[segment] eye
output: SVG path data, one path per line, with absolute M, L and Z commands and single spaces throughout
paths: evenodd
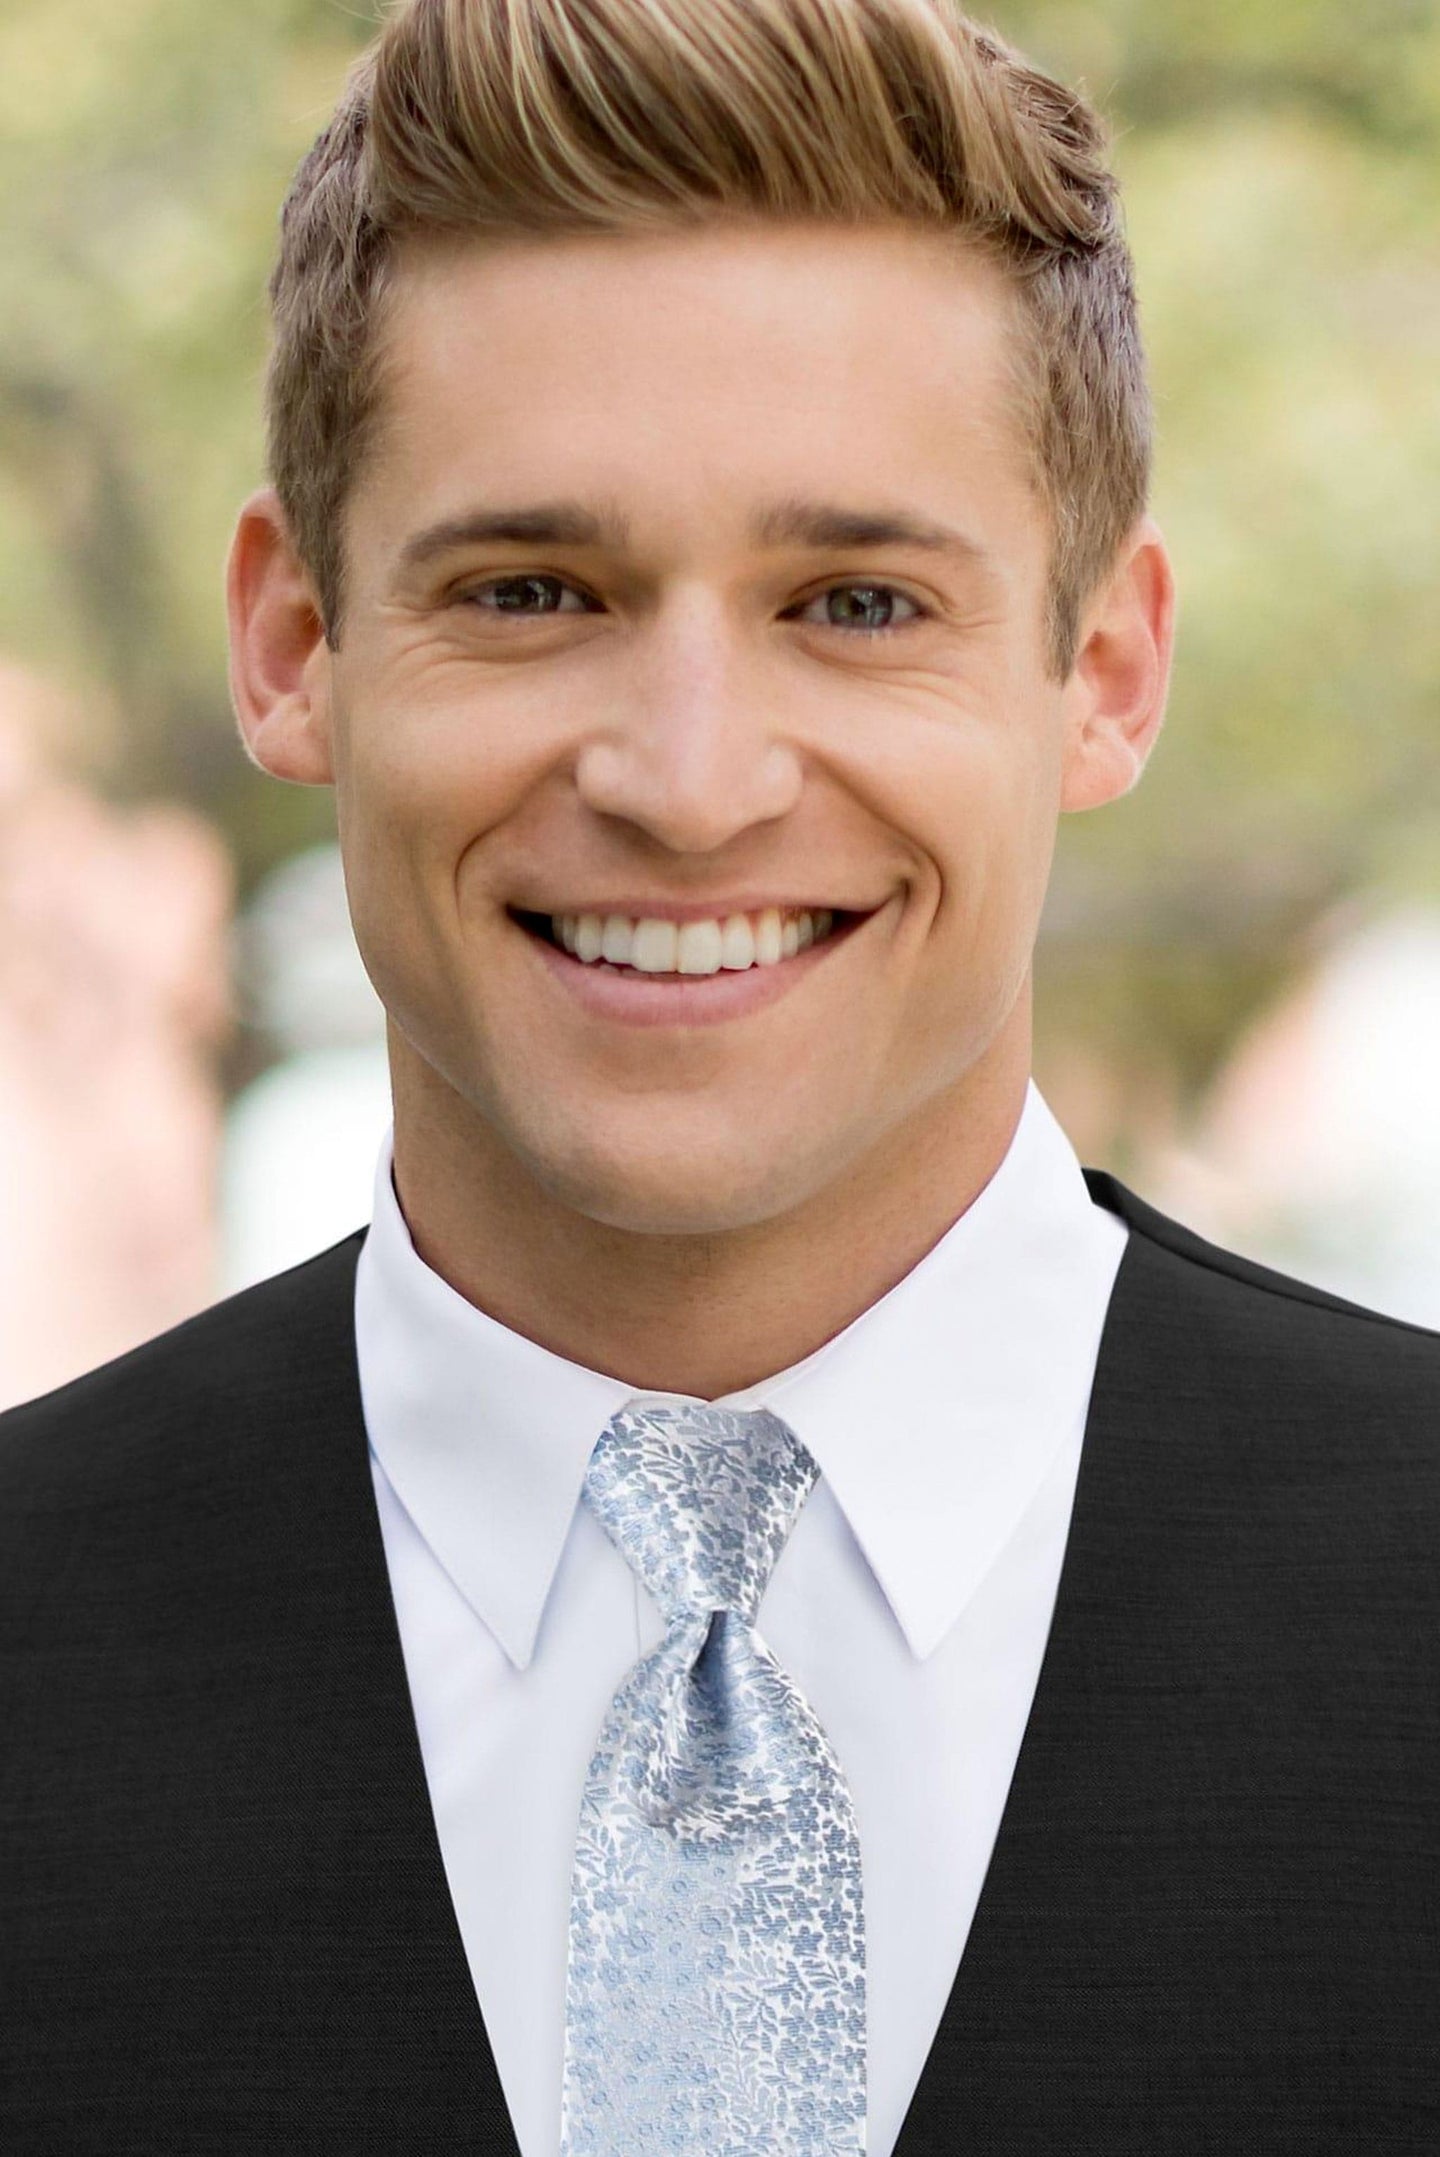
M 858 582 L 832 586 L 792 611 L 802 616 L 815 606 L 823 606 L 826 612 L 820 626 L 845 628 L 863 635 L 886 635 L 924 617 L 925 611 L 903 593 L 887 585 Z M 895 617 L 896 604 L 911 611 L 908 616 Z
M 492 579 L 463 588 L 455 593 L 455 602 L 475 607 L 477 611 L 531 617 L 562 612 L 593 611 L 593 603 L 576 587 L 554 575 L 525 573 Z M 561 602 L 567 594 L 581 603 L 578 608 L 563 608 Z
M 895 587 L 867 582 L 839 583 L 788 611 L 782 618 L 799 618 L 817 606 L 826 608 L 820 626 L 841 628 L 868 637 L 888 635 L 926 616 L 926 610 Z M 519 573 L 467 586 L 454 593 L 455 601 L 481 612 L 533 619 L 544 615 L 598 611 L 599 603 L 561 577 L 543 573 Z M 896 607 L 910 611 L 896 618 Z M 578 604 L 565 607 L 566 596 Z

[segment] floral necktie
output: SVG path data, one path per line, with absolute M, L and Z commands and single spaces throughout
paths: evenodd
M 665 1616 L 666 1638 L 628 1674 L 605 1718 L 582 1797 L 572 1888 L 561 2148 L 564 2157 L 855 2157 L 865 2148 L 865 1966 L 860 1852 L 851 1797 L 832 1749 L 810 1706 L 753 1627 L 770 1574 L 819 1471 L 815 1461 L 784 1423 L 769 1413 L 634 1401 L 616 1414 L 595 1445 L 583 1495 Z

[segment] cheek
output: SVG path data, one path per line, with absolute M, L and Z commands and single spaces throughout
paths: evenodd
M 916 930 L 924 940 L 922 959 L 912 978 L 912 1040 L 923 1062 L 959 1071 L 980 1053 L 1009 1013 L 1028 973 L 1048 880 L 1058 809 L 1058 759 L 1043 751 L 1017 757 L 1013 744 L 991 734 L 936 762 L 922 822 L 915 817 L 910 828 L 927 864 L 915 892 Z
M 1012 726 L 992 722 L 932 745 L 921 779 L 911 785 L 909 813 L 904 828 L 925 864 L 935 892 L 936 927 L 964 934 L 966 924 L 979 935 L 1009 919 L 1027 919 L 1037 911 L 1047 879 L 1059 807 L 1060 765 L 1043 732 L 1018 721 Z
M 357 796 L 405 826 L 441 827 L 452 834 L 459 825 L 486 828 L 514 806 L 554 757 L 563 740 L 563 702 L 430 640 L 386 651 L 383 639 L 373 638 L 371 651 L 357 645 L 352 671 L 359 692 L 348 703 L 347 734 L 352 746 Z
M 543 768 L 529 752 L 524 729 L 453 706 L 400 698 L 355 728 L 343 767 L 337 759 L 337 815 L 345 843 L 355 859 L 356 876 L 404 913 L 426 917 L 451 908 L 473 880 L 486 841 L 498 827 L 514 824 L 543 778 Z M 403 929 L 403 920 L 392 919 L 390 931 Z

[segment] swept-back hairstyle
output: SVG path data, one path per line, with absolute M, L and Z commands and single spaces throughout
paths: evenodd
M 1083 98 L 1037 70 L 948 0 L 403 0 L 355 64 L 331 120 L 300 165 L 282 210 L 280 250 L 270 283 L 275 332 L 266 384 L 269 469 L 333 646 L 339 643 L 345 604 L 343 508 L 383 407 L 385 302 L 398 243 L 416 234 L 547 235 L 671 229 L 728 215 L 838 222 L 900 220 L 970 240 L 1008 274 L 1016 302 L 1015 370 L 1032 479 L 1052 521 L 1047 661 L 1061 679 L 1073 664 L 1082 609 L 1146 504 L 1152 424 L 1129 256 L 1102 123 Z

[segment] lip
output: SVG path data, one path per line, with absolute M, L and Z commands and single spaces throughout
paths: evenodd
M 682 923 L 714 919 L 722 921 L 736 915 L 754 916 L 768 910 L 792 914 L 828 910 L 836 914 L 866 914 L 874 908 L 847 907 L 830 900 L 742 896 L 735 899 L 687 902 L 657 899 L 628 898 L 576 901 L 571 899 L 557 905 L 512 901 L 509 910 L 512 914 L 529 913 L 557 918 L 566 914 L 577 916 L 590 912 L 603 918 L 617 916 L 636 921 L 647 918 Z
M 515 931 L 533 951 L 551 979 L 584 1010 L 597 1017 L 630 1026 L 687 1028 L 722 1023 L 768 1008 L 798 986 L 864 928 L 874 914 L 858 915 L 819 943 L 771 965 L 698 976 L 649 976 L 612 967 L 602 960 L 588 965 L 516 923 Z M 673 911 L 661 918 L 695 918 L 689 910 Z

